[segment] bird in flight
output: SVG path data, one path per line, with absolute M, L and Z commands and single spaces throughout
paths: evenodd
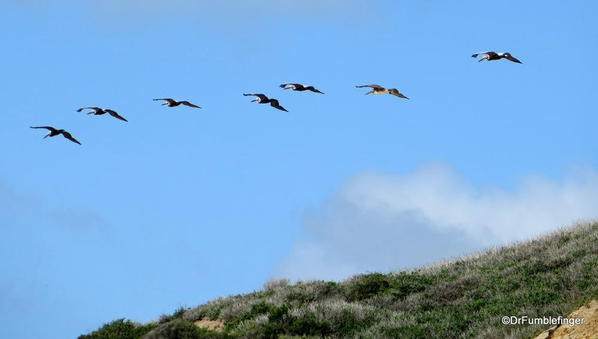
M 387 89 L 381 86 L 373 84 L 370 85 L 355 86 L 357 87 L 355 88 L 365 88 L 367 87 L 372 89 L 371 91 L 366 93 L 366 95 L 370 94 L 379 95 L 388 94 L 396 96 L 400 98 L 408 99 L 410 99 L 401 93 L 395 88 Z
M 288 83 L 286 84 L 281 84 L 280 87 L 286 90 L 291 89 L 289 90 L 298 91 L 307 91 L 305 90 L 311 91 L 316 93 L 325 94 L 312 86 L 305 86 L 301 84 L 293 83 Z
M 77 140 L 68 132 L 63 129 L 58 129 L 48 126 L 40 126 L 36 127 L 30 126 L 30 128 L 37 129 L 46 129 L 50 131 L 44 138 L 49 137 L 53 137 L 61 134 L 67 139 L 71 141 L 80 145 L 82 144 Z
M 477 53 L 472 55 L 473 58 L 477 58 L 478 56 L 483 55 L 483 57 L 479 59 L 479 62 L 484 61 L 484 60 L 491 61 L 503 59 L 503 58 L 511 61 L 517 63 L 522 64 L 522 62 L 507 52 L 503 53 L 498 53 L 491 51 L 487 52 L 483 52 Z
M 77 112 L 81 112 L 87 109 L 87 110 L 91 110 L 88 114 L 98 115 L 102 115 L 107 113 L 112 116 L 118 119 L 123 121 L 128 122 L 128 120 L 121 116 L 115 111 L 110 109 L 105 109 L 98 107 L 84 107 L 79 109 L 78 108 Z
M 159 98 L 157 99 L 153 99 L 153 101 L 164 101 L 166 102 L 161 105 L 165 105 L 169 107 L 175 107 L 181 105 L 185 105 L 194 108 L 202 108 L 193 104 L 188 101 L 177 101 L 171 98 Z
M 276 99 L 271 99 L 266 96 L 267 95 L 261 94 L 242 94 L 245 96 L 253 96 L 258 97 L 250 102 L 256 102 L 262 104 L 266 104 L 268 103 L 273 107 L 283 111 L 288 112 L 285 108 L 280 105 L 278 100 Z

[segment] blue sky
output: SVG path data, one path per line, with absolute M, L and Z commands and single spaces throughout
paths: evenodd
M 581 219 L 598 217 L 598 177 L 596 77 L 598 67 L 592 55 L 598 52 L 597 3 L 586 1 L 479 2 L 403 1 L 232 1 L 216 5 L 206 1 L 176 0 L 167 6 L 158 1 L 11 1 L 0 2 L 0 36 L 5 46 L 0 96 L 4 103 L 0 141 L 4 146 L 0 166 L 0 308 L 4 335 L 13 338 L 75 338 L 121 316 L 145 322 L 183 306 L 194 306 L 216 297 L 252 291 L 274 277 L 341 279 L 357 272 L 406 268 L 529 237 Z M 370 83 L 396 87 L 412 99 L 408 101 L 389 96 L 364 96 L 365 91 L 354 86 Z M 509 51 L 524 64 L 506 62 L 477 63 L 470 54 L 486 50 Z M 44 132 L 27 128 L 32 125 L 50 125 L 69 130 L 83 145 L 79 146 L 59 137 L 42 140 Z M 81 106 L 97 106 L 117 109 L 130 123 L 104 116 L 91 116 L 74 111 Z M 241 93 L 264 93 L 280 100 L 288 113 L 253 103 Z M 161 96 L 190 100 L 205 109 L 166 108 L 150 100 Z M 325 95 L 284 91 L 277 86 L 287 81 L 316 85 Z

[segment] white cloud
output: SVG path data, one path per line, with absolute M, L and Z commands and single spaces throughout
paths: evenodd
M 417 266 L 482 249 L 486 247 L 526 239 L 584 219 L 598 218 L 598 172 L 591 170 L 577 170 L 560 180 L 553 180 L 537 177 L 529 177 L 516 189 L 507 191 L 499 188 L 476 188 L 465 182 L 448 167 L 434 164 L 410 174 L 394 176 L 372 173 L 360 175 L 350 181 L 323 206 L 304 221 L 304 239 L 300 240 L 282 264 L 277 275 L 298 279 L 341 279 L 353 274 L 369 271 L 387 271 Z

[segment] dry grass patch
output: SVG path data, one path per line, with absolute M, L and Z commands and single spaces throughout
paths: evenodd
M 194 323 L 197 327 L 204 328 L 209 330 L 216 331 L 220 332 L 224 330 L 224 321 L 220 320 L 213 320 L 204 319 L 196 321 Z

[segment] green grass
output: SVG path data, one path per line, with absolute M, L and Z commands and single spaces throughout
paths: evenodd
M 343 338 L 476 338 L 530 337 L 545 329 L 543 325 L 501 325 L 501 316 L 510 315 L 537 317 L 565 315 L 589 300 L 598 297 L 598 223 L 591 223 L 564 229 L 535 240 L 492 250 L 465 258 L 415 270 L 387 274 L 375 273 L 358 275 L 340 283 L 319 281 L 302 282 L 292 285 L 283 280 L 270 283 L 261 291 L 219 299 L 192 309 L 180 309 L 171 316 L 164 316 L 157 322 L 145 325 L 139 325 L 120 319 L 82 338 L 316 338 L 322 337 Z M 194 328 L 193 322 L 202 319 L 221 320 L 225 322 L 225 331 L 220 333 Z

